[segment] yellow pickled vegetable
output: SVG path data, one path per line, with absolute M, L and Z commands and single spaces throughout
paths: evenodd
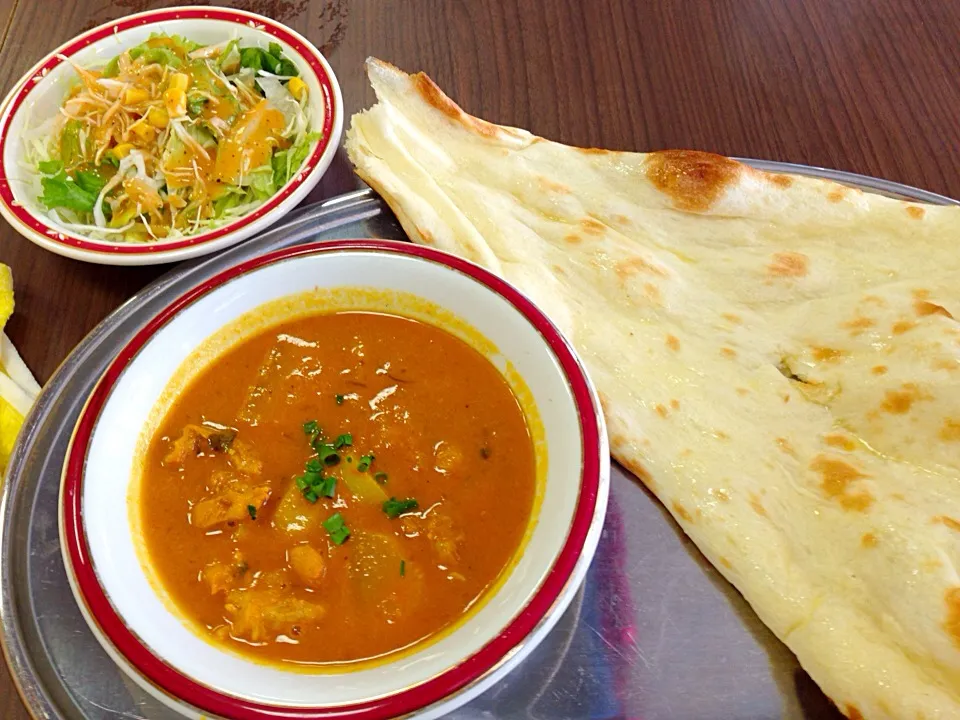
M 292 77 L 288 83 L 287 88 L 293 97 L 299 101 L 307 94 L 307 85 L 298 77 Z
M 5 334 L 0 331 L 0 473 L 5 470 L 22 423 L 40 389 L 36 381 Z M 4 326 L 14 309 L 14 299 L 12 274 L 9 267 L 0 263 L 0 327 Z

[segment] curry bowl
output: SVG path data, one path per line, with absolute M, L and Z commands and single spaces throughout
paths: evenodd
M 321 178 L 334 158 L 342 130 L 343 110 L 339 84 L 326 59 L 308 40 L 284 25 L 254 13 L 218 7 L 174 7 L 132 14 L 89 30 L 46 55 L 17 82 L 4 101 L 0 119 L 0 213 L 23 236 L 47 250 L 76 259 L 102 264 L 135 265 L 175 262 L 228 247 L 266 229 L 301 202 Z M 112 63 L 137 55 L 130 68 Z
M 150 320 L 108 367 L 79 418 L 66 459 L 61 489 L 61 545 L 74 595 L 96 638 L 131 678 L 183 715 L 243 718 L 377 718 L 411 714 L 434 718 L 480 694 L 522 661 L 556 623 L 581 583 L 599 541 L 608 496 L 609 458 L 599 401 L 584 368 L 560 332 L 528 298 L 483 268 L 435 250 L 395 242 L 358 240 L 293 247 L 237 265 L 179 298 Z

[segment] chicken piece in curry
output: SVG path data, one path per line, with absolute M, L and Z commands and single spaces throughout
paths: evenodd
M 242 342 L 210 365 L 176 401 L 150 444 L 140 495 L 142 526 L 152 567 L 181 612 L 216 640 L 264 661 L 317 665 L 376 659 L 423 641 L 458 621 L 476 604 L 514 558 L 529 523 L 535 491 L 535 456 L 524 414 L 508 383 L 488 359 L 458 338 L 428 324 L 386 314 L 348 312 L 298 318 Z

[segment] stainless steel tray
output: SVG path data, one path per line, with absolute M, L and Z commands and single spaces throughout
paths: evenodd
M 505 681 L 453 715 L 461 720 L 485 718 L 703 720 L 841 717 L 783 646 L 761 624 L 743 600 L 704 559 L 660 505 L 632 476 L 615 467 L 606 525 L 593 566 L 574 603 L 544 643 Z M 82 341 L 46 385 L 22 431 L 0 499 L 0 620 L 7 658 L 26 705 L 36 717 L 87 720 L 115 718 L 172 720 L 175 716 L 124 678 L 88 631 L 70 592 L 61 559 L 58 532 L 58 496 L 61 466 L 75 419 L 101 372 L 125 341 L 170 299 L 231 264 L 278 248 L 313 240 L 349 237 L 405 238 L 402 230 L 384 203 L 369 191 L 359 191 L 306 208 L 263 236 L 213 257 L 181 265 L 120 307 Z M 762 169 L 826 177 L 873 191 L 930 203 L 953 203 L 947 198 L 871 178 L 771 162 L 746 161 Z

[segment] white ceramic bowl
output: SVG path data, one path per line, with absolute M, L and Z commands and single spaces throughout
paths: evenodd
M 379 718 L 414 713 L 435 717 L 469 700 L 503 676 L 526 656 L 560 617 L 584 577 L 598 542 L 607 501 L 609 462 L 604 425 L 597 397 L 581 364 L 559 332 L 532 303 L 506 282 L 463 260 L 431 249 L 386 241 L 357 240 L 290 248 L 236 266 L 174 301 L 121 350 L 104 375 L 80 417 L 65 464 L 62 491 L 61 539 L 66 566 L 79 604 L 101 644 L 136 681 L 188 716 L 217 715 L 238 718 Z M 506 579 L 478 611 L 433 644 L 382 665 L 336 674 L 305 675 L 249 661 L 209 643 L 193 632 L 152 583 L 137 548 L 137 521 L 128 510 L 128 494 L 140 468 L 138 449 L 157 426 L 164 403 L 171 403 L 170 382 L 184 383 L 222 350 L 284 317 L 339 309 L 398 311 L 436 324 L 464 337 L 485 337 L 489 359 L 524 388 L 539 420 L 541 503 L 528 541 Z M 345 278 L 362 278 L 362 293 L 344 289 Z
M 139 13 L 104 24 L 81 35 L 50 53 L 25 74 L 5 99 L 0 120 L 0 212 L 17 231 L 43 248 L 73 258 L 102 264 L 139 265 L 172 262 L 216 251 L 244 240 L 281 219 L 315 187 L 331 163 L 342 134 L 343 112 L 340 87 L 326 60 L 310 42 L 282 24 L 255 14 L 226 8 L 206 7 L 177 7 Z M 270 42 L 279 43 L 306 83 L 314 129 L 323 130 L 323 137 L 298 173 L 273 197 L 249 214 L 216 229 L 190 237 L 150 243 L 115 243 L 92 239 L 55 224 L 38 201 L 34 178 L 24 165 L 23 133 L 56 113 L 77 74 L 65 58 L 82 67 L 98 66 L 126 49 L 144 41 L 154 32 L 182 35 L 194 41 L 212 44 L 236 36 L 244 43 L 266 48 Z

